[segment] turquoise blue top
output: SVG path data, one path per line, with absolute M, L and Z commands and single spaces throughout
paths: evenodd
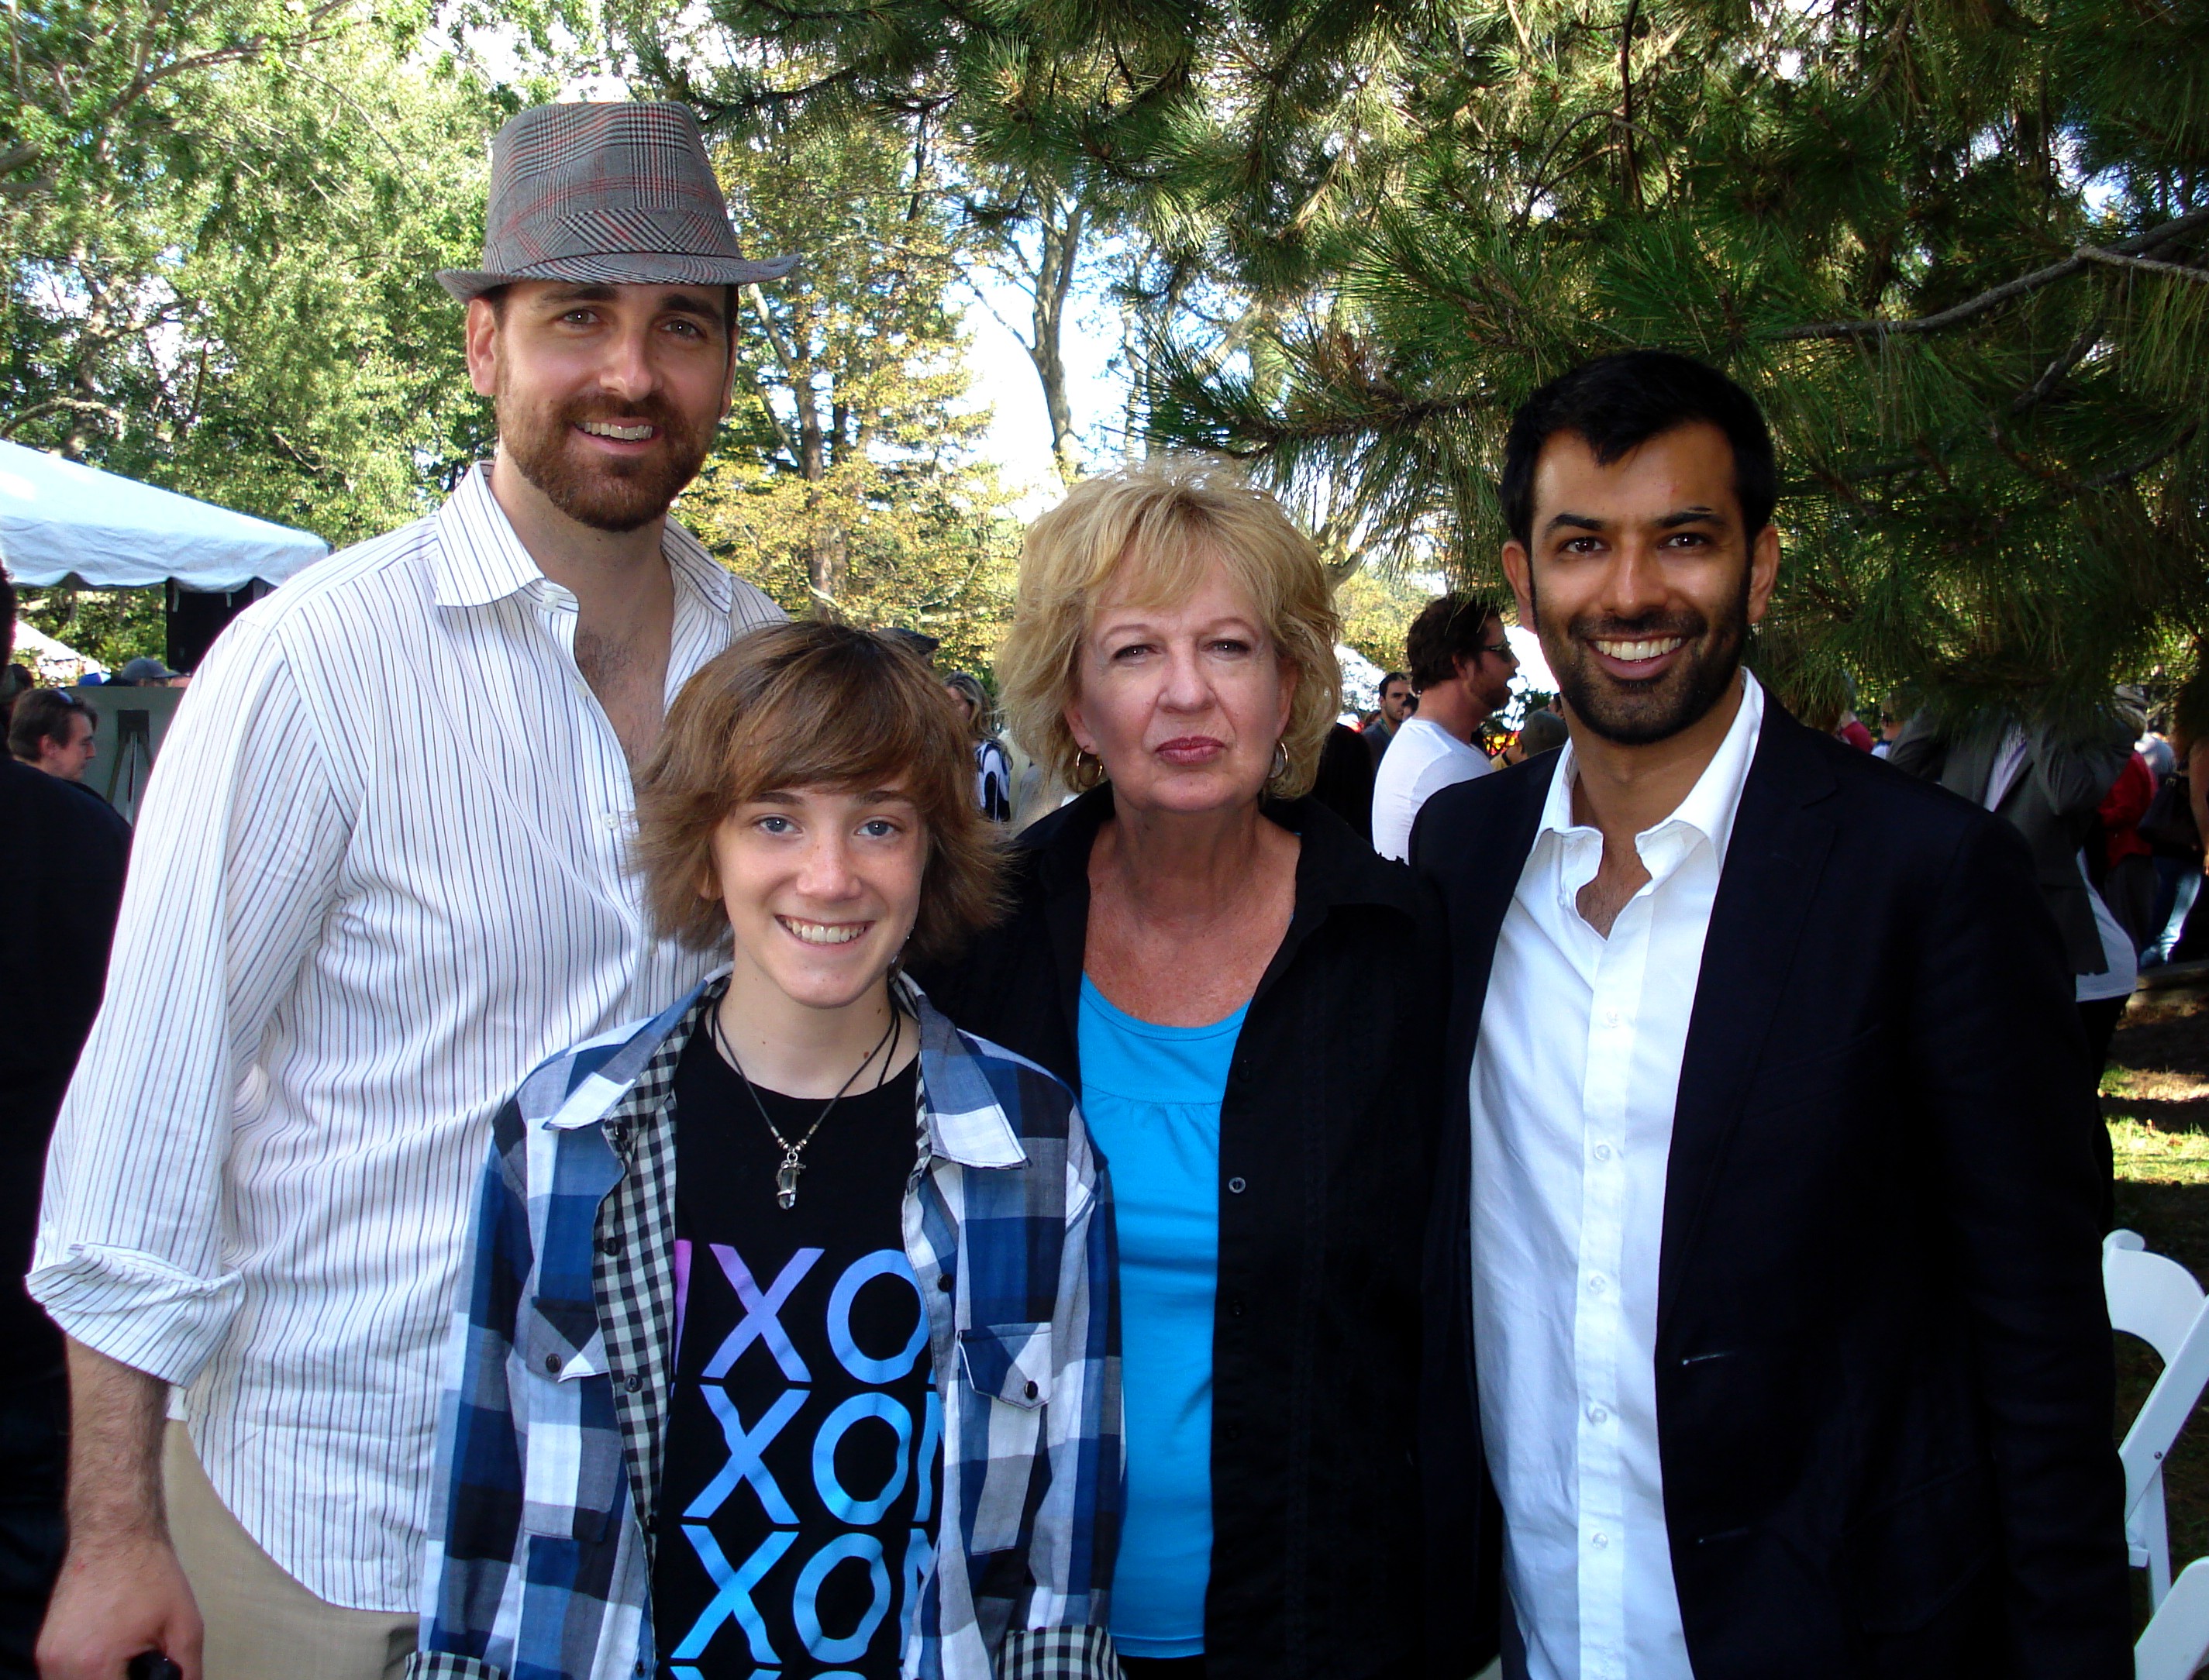
M 1212 1538 L 1210 1470 L 1213 1316 L 1218 1263 L 1220 1109 L 1244 1009 L 1213 1025 L 1180 1029 L 1138 1020 L 1117 1008 L 1084 976 L 1078 1021 L 1082 1112 L 1110 1168 L 1117 1225 L 1123 1332 L 1127 1507 L 1112 1590 L 1111 1632 L 1120 1652 L 1140 1658 L 1201 1655 Z

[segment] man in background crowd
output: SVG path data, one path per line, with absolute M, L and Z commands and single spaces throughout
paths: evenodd
M 119 814 L 59 771 L 38 769 L 20 756 L 0 759 L 0 971 L 11 980 L 6 1008 L 0 1008 L 0 1347 L 7 1351 L 0 1369 L 0 1674 L 30 1675 L 35 1640 L 63 1550 L 63 1503 L 68 1411 L 62 1335 L 26 1293 L 45 1150 L 69 1076 L 99 1005 L 124 873 L 129 832 Z M 0 667 L 5 667 L 15 623 L 15 591 L 0 572 Z M 18 699 L 17 718 L 36 701 L 57 691 L 35 689 Z
M 148 656 L 141 656 L 126 662 L 114 675 L 108 679 L 108 686 L 155 687 L 171 686 L 180 675 L 160 660 Z
M 2027 722 L 2001 711 L 1985 710 L 1946 722 L 1921 711 L 1903 731 L 1888 759 L 1892 765 L 1939 783 L 2005 819 L 2024 837 L 2033 855 L 2039 893 L 2062 937 L 2086 1042 L 2090 1089 L 2096 1092 L 2117 1022 L 2136 981 L 2136 951 L 2092 885 L 2084 849 L 2097 831 L 2098 808 L 2131 757 L 2132 729 L 2109 711 L 2072 725 Z M 2113 1197 L 2111 1149 L 2106 1130 L 2097 1125 L 2092 1133 L 2103 1173 L 2105 1226 Z
M 95 755 L 96 717 L 90 706 L 65 690 L 38 687 L 21 696 L 13 705 L 8 729 L 8 748 L 14 758 L 63 781 L 80 784 Z
M 1429 603 L 1406 633 L 1406 661 L 1417 699 L 1417 712 L 1401 723 L 1375 773 L 1372 809 L 1372 842 L 1381 856 L 1402 861 L 1406 856 L 1412 824 L 1427 799 L 1442 788 L 1488 773 L 1494 767 L 1476 743 L 1482 722 L 1508 703 L 1518 661 L 1505 636 L 1501 602 L 1493 597 L 1454 591 Z
M 701 464 L 731 397 L 735 293 L 791 266 L 742 258 L 692 112 L 679 105 L 538 106 L 510 119 L 495 143 L 483 267 L 437 277 L 466 309 L 465 351 L 474 390 L 494 401 L 499 447 L 432 516 L 320 562 L 242 614 L 218 639 L 163 746 L 142 807 L 115 974 L 56 1131 L 31 1290 L 70 1337 L 69 1547 L 38 1652 L 43 1680 L 117 1680 L 134 1655 L 162 1649 L 190 1680 L 396 1680 L 416 1646 L 440 1381 L 476 1181 L 497 1107 L 553 1053 L 665 1006 L 707 975 L 714 957 L 653 938 L 629 852 L 635 762 L 654 745 L 668 699 L 737 634 L 783 615 L 666 515 Z M 163 1424 L 172 1387 L 186 1389 L 189 1426 Z
M 2146 754 L 2134 751 L 2097 810 L 2100 856 L 2099 879 L 2095 884 L 2109 911 L 2126 933 L 2136 956 L 2150 943 L 2158 928 L 2152 924 L 2158 895 L 2152 848 L 2140 829 L 2158 790 L 2158 779 Z
M 1506 764 L 1514 765 L 1548 752 L 1561 749 L 1569 739 L 1568 725 L 1559 713 L 1545 709 L 1529 713 L 1522 724 L 1516 738 L 1504 755 Z
M 1883 760 L 1890 757 L 1894 743 L 1899 737 L 1910 715 L 1900 696 L 1891 695 L 1881 702 L 1880 737 L 1871 748 L 1872 756 Z
M 1360 732 L 1376 769 L 1403 722 L 1413 713 L 1417 704 L 1408 676 L 1402 671 L 1390 671 L 1383 677 L 1378 691 L 1379 709 L 1376 715 Z

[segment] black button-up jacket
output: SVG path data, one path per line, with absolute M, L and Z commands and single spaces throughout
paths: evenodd
M 1307 798 L 1267 808 L 1302 841 L 1291 925 L 1254 993 L 1235 1051 L 1221 1115 L 1212 1468 L 1213 1539 L 1205 1630 L 1207 1680 L 1375 1680 L 1421 1673 L 1424 1542 L 1414 1446 L 1421 1365 L 1420 1275 L 1440 1113 L 1448 966 L 1438 909 L 1407 867 L 1380 859 L 1331 813 Z M 1113 808 L 1108 787 L 1044 819 L 1019 837 L 1013 913 L 955 963 L 916 975 L 952 1020 L 1044 1065 L 1080 1091 L 1077 1007 L 1088 913 L 1087 863 L 1095 835 Z

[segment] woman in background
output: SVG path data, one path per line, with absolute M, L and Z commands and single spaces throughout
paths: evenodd
M 1004 747 L 990 728 L 992 708 L 985 690 L 974 676 L 961 671 L 945 680 L 944 686 L 957 706 L 972 744 L 975 769 L 976 807 L 992 823 L 1008 824 L 1013 817 L 1011 764 Z

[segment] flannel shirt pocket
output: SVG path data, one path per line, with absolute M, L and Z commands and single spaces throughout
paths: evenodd
M 1051 1390 L 1051 1326 L 1046 1323 L 970 1327 L 959 1332 L 960 1360 L 967 1384 L 986 1409 L 986 1458 L 977 1478 L 969 1467 L 972 1521 L 971 1549 L 977 1555 L 1008 1551 L 1020 1545 L 1028 1515 L 1029 1494 L 1042 1449 L 1042 1424 Z
M 987 1398 L 1026 1410 L 1047 1405 L 1052 1387 L 1051 1326 L 1047 1323 L 973 1327 L 959 1332 L 961 1362 L 970 1386 Z
M 627 1472 L 613 1416 L 613 1400 L 603 1339 L 597 1332 L 595 1309 L 539 1298 L 522 1311 L 515 1343 L 527 1384 L 517 1399 L 526 1409 L 527 1425 L 524 1450 L 522 1530 L 532 1534 L 596 1544 L 606 1539 Z

